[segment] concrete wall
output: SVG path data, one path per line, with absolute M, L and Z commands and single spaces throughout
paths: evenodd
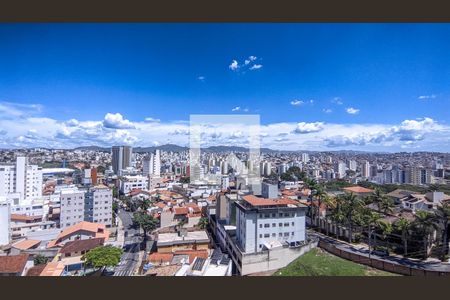
M 317 246 L 317 242 L 313 242 L 302 247 L 294 248 L 282 247 L 267 251 L 260 252 L 252 254 L 247 254 L 243 255 L 242 260 L 241 275 L 246 275 L 254 273 L 280 269 L 286 266 L 299 257 Z

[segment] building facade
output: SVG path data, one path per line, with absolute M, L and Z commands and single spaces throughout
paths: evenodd
M 132 147 L 128 146 L 113 146 L 112 149 L 112 167 L 115 174 L 119 174 L 119 171 L 127 168 L 131 167 L 132 157 Z

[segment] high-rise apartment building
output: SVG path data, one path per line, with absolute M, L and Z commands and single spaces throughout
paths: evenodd
M 156 176 L 160 176 L 161 170 L 161 165 L 160 150 L 156 149 L 155 153 L 152 153 L 147 157 L 143 159 L 143 175 L 145 176 L 152 175 Z
M 362 177 L 367 178 L 371 177 L 370 176 L 370 165 L 368 161 L 364 161 L 362 165 L 361 172 Z
M 82 221 L 85 221 L 104 224 L 108 227 L 112 225 L 112 190 L 103 186 L 96 186 L 88 188 L 79 188 L 75 186 L 69 186 L 65 187 L 62 187 L 54 193 L 59 193 L 60 197 L 61 212 L 60 215 L 60 227 L 65 228 L 76 224 Z
M 6 197 L 10 199 L 14 199 L 14 205 L 20 204 L 24 200 L 30 200 L 38 198 L 42 196 L 42 169 L 36 165 L 29 165 L 27 157 L 17 157 L 15 165 L 0 165 L 0 196 Z
M 112 149 L 112 164 L 113 170 L 115 174 L 119 174 L 119 171 L 127 168 L 131 167 L 132 157 L 132 147 L 128 146 L 113 146 Z
M 11 233 L 10 228 L 11 230 L 11 219 L 10 214 L 11 214 L 9 201 L 7 201 L 5 197 L 0 197 L 0 246 L 2 245 L 6 245 L 10 243 Z

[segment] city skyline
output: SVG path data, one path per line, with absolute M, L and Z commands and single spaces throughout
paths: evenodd
M 448 24 L 57 24 L 2 24 L 0 28 L 0 40 L 4 46 L 0 51 L 0 148 L 44 147 L 55 148 L 72 148 L 91 145 L 107 147 L 121 143 L 135 147 L 155 146 L 169 143 L 187 147 L 189 141 L 189 115 L 194 114 L 259 114 L 261 121 L 261 147 L 277 150 L 300 150 L 323 151 L 347 150 L 391 152 L 406 151 L 425 151 L 450 152 L 450 125 L 448 119 L 450 61 L 446 58 L 450 44 L 445 38 L 450 31 Z M 209 145 L 230 145 L 245 146 L 245 137 L 239 124 L 211 129 L 205 137 Z

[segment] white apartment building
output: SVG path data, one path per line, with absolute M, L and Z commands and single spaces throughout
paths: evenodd
M 242 197 L 242 201 L 236 202 L 236 242 L 243 253 L 257 253 L 271 248 L 276 245 L 284 244 L 293 245 L 300 243 L 306 240 L 305 220 L 306 207 L 294 200 L 288 199 L 269 199 L 257 197 L 253 195 L 247 195 Z
M 10 205 L 9 201 L 7 201 L 5 197 L 0 197 L 0 246 L 2 245 L 6 245 L 10 243 L 11 235 L 11 230 Z
M 124 194 L 128 194 L 130 192 L 134 189 L 148 190 L 148 177 L 144 176 L 140 176 L 138 175 L 136 176 L 125 176 L 121 179 L 120 180 L 120 192 Z
M 84 220 L 84 212 L 85 198 L 84 191 L 80 191 L 76 186 L 69 186 L 64 188 L 59 189 L 60 201 L 60 205 L 61 209 L 60 214 L 60 227 L 64 228 L 72 226 Z
M 29 165 L 27 157 L 17 157 L 15 165 L 0 165 L 0 196 L 6 197 L 11 200 L 12 204 L 19 205 L 23 200 L 35 199 L 42 196 L 42 169 L 36 165 Z
M 91 188 L 87 194 L 92 194 L 92 211 L 90 206 L 89 208 L 90 203 L 85 204 L 85 221 L 104 224 L 107 228 L 108 227 L 112 226 L 112 209 L 113 197 L 112 190 L 104 186 L 98 186 Z
M 160 150 L 156 150 L 155 153 L 151 153 L 149 157 L 146 157 L 143 161 L 143 175 L 145 176 L 152 175 L 156 176 L 160 176 L 161 171 L 161 167 Z
M 364 163 L 362 165 L 361 172 L 361 176 L 365 178 L 369 178 L 370 176 L 370 163 L 368 161 L 364 161 Z
M 61 188 L 55 193 L 59 193 L 60 197 L 60 205 L 61 209 L 60 218 L 60 227 L 65 228 L 76 224 L 82 221 L 85 221 L 103 224 L 108 227 L 112 225 L 112 203 L 113 201 L 112 190 L 104 186 L 97 186 L 89 188 L 79 188 L 75 186 L 66 186 L 68 187 Z

